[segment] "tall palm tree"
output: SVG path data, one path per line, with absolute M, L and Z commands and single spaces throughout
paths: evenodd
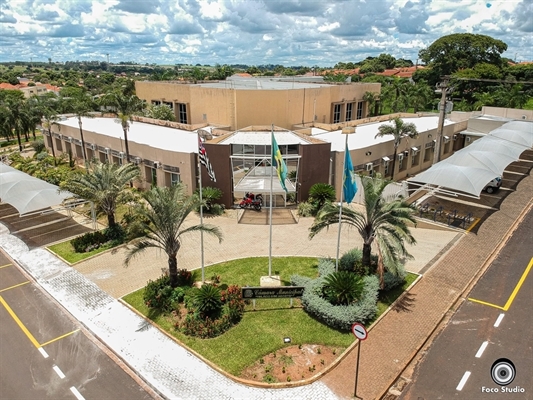
M 5 129 L 15 133 L 18 143 L 20 152 L 23 150 L 21 139 L 21 135 L 27 134 L 28 131 L 31 125 L 31 119 L 27 109 L 23 95 L 21 92 L 14 90 L 6 92 L 14 92 L 4 96 L 1 104 L 3 111 Z
M 127 198 L 127 192 L 126 188 L 129 182 L 139 176 L 139 168 L 133 164 L 125 164 L 121 166 L 111 163 L 102 163 L 98 161 L 91 164 L 91 169 L 89 173 L 82 172 L 78 172 L 72 175 L 61 189 L 66 190 L 74 194 L 76 198 L 92 201 L 95 205 L 98 211 L 102 212 L 107 216 L 108 222 L 108 227 L 112 228 L 116 226 L 115 213 L 117 205 L 122 204 Z
M 168 256 L 169 273 L 172 287 L 176 287 L 178 283 L 177 254 L 181 247 L 181 239 L 183 235 L 193 232 L 202 231 L 212 235 L 222 241 L 222 233 L 218 227 L 207 224 L 201 224 L 184 227 L 184 223 L 188 215 L 198 207 L 199 199 L 195 196 L 188 196 L 182 183 L 169 187 L 154 187 L 143 195 L 149 207 L 142 207 L 137 210 L 142 220 L 150 222 L 141 222 L 147 234 L 144 238 L 137 239 L 126 255 L 125 264 L 128 265 L 132 258 L 150 247 L 163 250 Z
M 377 115 L 376 105 L 378 104 L 379 98 L 379 94 L 374 92 L 366 91 L 363 97 L 363 100 L 367 102 L 367 116 L 373 116 Z
M 410 86 L 410 103 L 409 105 L 413 107 L 415 113 L 417 113 L 420 109 L 424 109 L 430 101 L 434 96 L 434 92 L 431 88 L 426 81 L 422 80 Z
M 117 120 L 121 125 L 123 129 L 126 154 L 126 160 L 130 161 L 130 157 L 128 139 L 128 134 L 133 115 L 136 113 L 141 112 L 144 108 L 144 103 L 135 95 L 125 95 L 119 91 L 113 91 L 100 98 L 100 104 L 109 107 L 110 111 L 116 114 Z
M 391 181 L 383 179 L 378 175 L 374 177 L 364 177 L 363 182 L 365 212 L 346 207 L 342 207 L 341 223 L 355 228 L 363 240 L 363 249 L 362 264 L 367 267 L 371 267 L 371 247 L 375 240 L 378 246 L 378 265 L 380 261 L 392 273 L 396 272 L 395 268 L 403 258 L 411 257 L 405 247 L 405 243 L 412 244 L 417 243 L 410 231 L 408 223 L 416 224 L 415 215 L 416 210 L 403 199 L 397 199 L 387 202 L 383 197 L 383 192 L 385 188 Z M 334 203 L 328 203 L 319 212 L 310 228 L 310 239 L 329 226 L 339 224 L 339 206 Z M 380 284 L 383 289 L 384 283 L 383 278 L 384 268 L 376 270 L 380 276 Z
M 408 123 L 404 122 L 401 118 L 395 117 L 392 121 L 393 124 L 383 124 L 379 126 L 378 131 L 375 137 L 382 137 L 386 135 L 392 135 L 394 138 L 394 152 L 392 166 L 391 176 L 391 180 L 393 180 L 394 176 L 397 153 L 398 148 L 403 138 L 409 137 L 410 138 L 414 138 L 418 137 L 418 132 L 414 123 Z
M 62 97 L 62 101 L 65 112 L 74 114 L 78 120 L 81 142 L 83 160 L 87 171 L 89 170 L 88 160 L 87 158 L 82 123 L 82 118 L 93 118 L 95 103 L 90 95 L 82 89 L 76 88 L 71 88 L 66 95 Z
M 57 159 L 56 161 L 54 142 L 51 130 L 52 125 L 56 125 L 60 119 L 55 108 L 57 105 L 57 98 L 55 94 L 51 93 L 39 96 L 33 96 L 28 100 L 30 100 L 29 104 L 32 110 L 32 114 L 37 117 L 43 128 L 48 130 L 48 134 L 51 140 L 51 145 L 52 155 L 54 158 L 54 164 L 57 165 Z

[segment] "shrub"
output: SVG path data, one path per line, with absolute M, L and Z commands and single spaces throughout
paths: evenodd
M 333 186 L 325 183 L 317 183 L 310 187 L 309 194 L 309 202 L 314 206 L 312 211 L 314 217 L 324 205 L 331 202 L 335 201 L 335 190 Z
M 386 271 L 384 275 L 384 286 L 383 291 L 387 291 L 392 289 L 403 284 L 407 275 L 407 273 L 403 264 L 398 264 L 396 267 L 396 274 L 389 271 Z
M 31 146 L 34 150 L 36 154 L 38 154 L 42 152 L 46 149 L 46 147 L 43 139 L 37 139 L 31 143 Z
M 89 232 L 79 237 L 73 239 L 70 241 L 76 253 L 82 253 L 87 252 L 99 247 L 104 243 L 108 242 L 108 239 L 104 232 L 105 231 L 98 231 L 94 232 Z
M 300 202 L 298 205 L 298 214 L 302 217 L 309 217 L 313 216 L 313 211 L 314 207 L 311 203 L 307 202 Z
M 335 305 L 348 305 L 356 301 L 361 295 L 363 287 L 363 283 L 361 277 L 352 272 L 346 271 L 337 271 L 326 276 L 324 280 L 324 285 L 322 289 L 325 298 L 331 303 Z
M 193 282 L 193 276 L 191 272 L 189 270 L 185 269 L 178 269 L 177 285 L 180 286 L 192 286 Z
M 218 318 L 202 315 L 196 308 L 196 300 L 201 289 L 193 288 L 188 290 L 184 297 L 184 303 L 189 311 L 185 319 L 181 324 L 176 326 L 179 329 L 185 334 L 202 338 L 212 338 L 221 335 L 241 320 L 244 313 L 244 303 L 241 293 L 241 288 L 236 285 L 230 285 L 227 289 L 220 292 L 220 299 L 223 304 L 220 317 Z M 218 288 L 210 285 L 204 285 L 202 288 L 209 286 L 213 289 L 219 290 Z
M 327 276 L 334 271 L 335 265 L 331 260 L 319 260 L 320 277 L 313 280 L 309 280 L 305 287 L 302 299 L 302 303 L 304 310 L 314 317 L 323 322 L 327 325 L 336 329 L 348 331 L 355 321 L 363 323 L 375 316 L 377 310 L 377 306 L 379 283 L 378 277 L 374 275 L 369 275 L 362 278 L 363 282 L 363 287 L 361 295 L 357 302 L 347 305 L 334 305 L 322 297 L 322 290 Z
M 223 305 L 221 297 L 221 292 L 219 288 L 210 284 L 205 284 L 194 294 L 193 305 L 196 313 L 198 313 L 200 318 L 209 318 L 216 319 L 220 315 Z
M 170 276 L 164 275 L 154 281 L 149 281 L 145 288 L 143 298 L 146 305 L 150 308 L 158 310 L 162 312 L 169 312 L 173 310 L 177 310 L 180 302 L 182 302 L 189 288 L 185 287 L 177 287 L 173 289 L 170 285 Z
M 109 227 L 104 230 L 104 233 L 108 240 L 111 241 L 115 244 L 123 244 L 126 236 L 124 228 L 119 224 L 115 224 L 115 225 Z

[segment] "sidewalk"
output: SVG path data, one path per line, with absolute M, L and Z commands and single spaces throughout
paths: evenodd
M 179 346 L 115 299 L 144 285 L 147 280 L 159 276 L 166 265 L 166 257 L 154 251 L 136 259 L 127 270 L 122 265 L 124 249 L 114 253 L 110 252 L 79 264 L 71 268 L 43 249 L 28 250 L 26 244 L 9 234 L 0 223 L 0 246 L 32 275 L 40 285 L 146 380 L 168 398 L 193 399 L 326 399 L 352 398 L 353 394 L 356 351 L 352 351 L 341 363 L 321 379 L 307 386 L 287 389 L 257 389 L 236 383 L 213 369 Z M 366 400 L 381 397 L 410 361 L 439 322 L 500 243 L 522 211 L 530 205 L 533 181 L 529 175 L 519 184 L 519 191 L 511 193 L 502 205 L 501 210 L 482 223 L 477 235 L 424 229 L 413 229 L 418 245 L 408 249 L 416 258 L 406 269 L 413 271 L 428 270 L 408 296 L 405 304 L 407 310 L 401 307 L 391 311 L 369 332 L 369 337 L 361 348 L 361 368 L 359 372 L 358 395 Z M 205 241 L 205 265 L 242 257 L 268 255 L 268 226 L 237 225 L 236 218 L 220 217 L 206 222 L 221 226 L 226 240 L 221 244 L 210 238 Z M 337 232 L 335 227 L 309 241 L 306 234 L 313 219 L 300 219 L 299 224 L 274 227 L 272 255 L 277 256 L 303 255 L 316 256 L 335 256 Z M 196 237 L 189 237 L 178 255 L 178 268 L 198 268 L 200 263 L 200 245 Z M 342 229 L 341 253 L 361 244 L 357 232 Z M 425 265 L 433 263 L 435 257 L 439 260 L 431 267 Z

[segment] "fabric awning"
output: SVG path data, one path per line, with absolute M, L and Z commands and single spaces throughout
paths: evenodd
M 533 146 L 533 122 L 513 121 L 496 129 L 444 160 L 434 165 L 427 170 L 409 179 L 407 181 L 427 184 L 473 195 L 478 197 L 488 182 L 497 177 L 502 175 L 506 167 L 511 163 L 518 160 L 521 154 Z
M 58 186 L 48 183 L 0 162 L 0 201 L 12 205 L 21 215 L 48 208 L 55 205 L 60 204 L 66 199 L 74 196 L 69 192 L 59 192 Z

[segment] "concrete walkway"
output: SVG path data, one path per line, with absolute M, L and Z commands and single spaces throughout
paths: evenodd
M 123 249 L 80 263 L 74 270 L 43 249 L 29 250 L 25 244 L 11 234 L 0 224 L 0 246 L 35 278 L 39 284 L 145 379 L 166 397 L 176 399 L 326 399 L 350 398 L 353 394 L 355 355 L 353 350 L 336 368 L 319 380 L 307 386 L 287 389 L 261 389 L 248 387 L 234 382 L 211 368 L 154 328 L 115 299 L 144 285 L 147 280 L 158 277 L 166 263 L 165 256 L 156 252 L 150 252 L 135 260 L 127 270 L 122 267 Z M 366 399 L 380 398 L 405 367 L 446 313 L 508 233 L 525 208 L 530 207 L 533 182 L 530 176 L 520 183 L 519 190 L 509 195 L 500 210 L 483 223 L 477 235 L 417 228 L 413 230 L 419 244 L 409 249 L 416 261 L 407 263 L 407 269 L 413 271 L 428 270 L 406 298 L 403 304 L 390 312 L 375 325 L 361 350 L 361 365 L 358 395 Z M 237 224 L 236 214 L 207 221 L 220 226 L 226 236 L 222 245 L 210 238 L 205 239 L 205 265 L 242 257 L 268 255 L 269 227 Z M 275 227 L 273 233 L 273 256 L 305 255 L 312 256 L 336 256 L 337 230 L 333 228 L 310 241 L 306 236 L 313 219 L 300 219 L 298 224 Z M 179 268 L 198 269 L 200 261 L 200 246 L 197 236 L 186 239 L 178 258 Z M 356 232 L 342 229 L 341 253 L 361 244 Z

